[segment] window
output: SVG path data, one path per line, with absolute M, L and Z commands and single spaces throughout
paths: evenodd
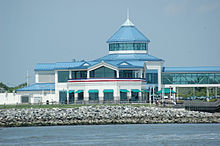
M 63 82 L 67 82 L 69 78 L 69 71 L 58 71 L 58 81 L 59 83 Z
M 60 91 L 59 94 L 59 102 L 62 104 L 66 104 L 67 102 L 67 95 L 66 91 Z
M 69 102 L 70 104 L 74 103 L 74 92 L 70 93 L 69 94 Z
M 128 100 L 127 96 L 127 92 L 120 92 L 120 100 L 123 101 L 127 101 Z
M 135 78 L 135 71 L 133 70 L 120 70 L 119 73 L 119 78 Z
M 93 100 L 92 101 L 100 99 L 98 97 L 98 93 L 89 93 L 89 100 Z
M 113 92 L 105 92 L 104 95 L 104 101 L 113 101 L 114 100 L 113 96 Z
M 145 43 L 111 43 L 113 44 L 109 44 L 109 51 L 114 51 L 129 50 L 147 50 L 147 44 Z
M 104 67 L 101 67 L 97 69 L 90 71 L 90 78 L 116 78 L 116 71 L 103 66 Z
M 146 73 L 146 80 L 148 84 L 158 84 L 158 73 Z
M 72 79 L 83 79 L 87 78 L 87 71 L 72 71 Z
M 84 100 L 84 92 L 80 92 L 79 94 L 78 92 L 78 100 L 80 101 Z
M 140 93 L 136 92 L 133 92 L 132 90 L 131 95 L 131 101 L 138 101 L 139 99 L 139 95 L 138 94 Z
M 220 79 L 219 81 L 220 73 L 162 73 L 162 83 L 165 84 L 220 84 Z
M 29 103 L 29 96 L 21 96 L 21 103 Z

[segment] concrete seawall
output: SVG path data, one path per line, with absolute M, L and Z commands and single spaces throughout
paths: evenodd
M 220 118 L 219 114 L 207 113 L 203 112 L 189 111 L 183 109 L 163 108 L 152 107 L 148 107 L 140 106 L 142 107 L 126 106 L 113 106 L 102 105 L 98 106 L 84 106 L 77 108 L 73 108 L 61 109 L 57 108 L 49 109 L 0 109 L 0 127 L 26 126 L 57 125 L 70 125 L 93 124 L 133 124 L 156 123 L 220 123 Z

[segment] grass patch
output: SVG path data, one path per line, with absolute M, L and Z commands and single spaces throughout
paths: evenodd
M 99 106 L 103 105 L 110 106 L 128 106 L 128 105 L 136 107 L 145 106 L 145 107 L 154 106 L 152 103 L 152 105 L 148 104 L 57 104 L 51 105 L 53 104 L 47 105 L 41 105 L 25 104 L 20 104 L 16 105 L 0 105 L 0 109 L 23 109 L 34 108 L 38 109 L 43 108 L 50 108 L 48 109 L 55 108 L 77 108 L 83 106 Z

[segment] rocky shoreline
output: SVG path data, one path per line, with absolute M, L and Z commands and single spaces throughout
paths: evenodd
M 102 105 L 98 106 L 84 106 L 77 108 L 69 108 L 61 109 L 57 108 L 47 109 L 0 109 L 0 127 L 37 126 L 67 125 L 72 125 L 95 124 L 140 124 L 173 123 L 220 123 L 220 113 L 209 113 L 192 111 L 188 111 L 184 109 L 164 108 L 139 106 L 141 107 L 127 106 L 115 106 Z

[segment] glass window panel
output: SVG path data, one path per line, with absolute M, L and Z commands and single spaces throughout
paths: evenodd
M 83 79 L 87 78 L 87 71 L 72 71 L 72 79 Z
M 113 101 L 114 100 L 113 93 L 114 92 L 105 92 L 104 95 L 104 101 Z
M 59 102 L 62 104 L 66 104 L 67 102 L 67 95 L 66 91 L 59 91 Z
M 89 93 L 89 100 L 98 100 L 99 98 L 98 97 L 98 93 Z
M 219 84 L 220 82 L 220 74 L 218 73 L 162 73 L 162 83 L 165 84 Z M 149 78 L 149 75 L 146 75 L 147 78 Z
M 128 100 L 127 96 L 127 92 L 120 92 L 120 100 L 123 101 L 127 101 Z
M 93 78 L 116 78 L 116 71 L 108 68 L 106 67 L 101 67 L 92 71 L 90 71 L 90 77 Z
M 145 43 L 112 43 L 114 44 L 109 44 L 109 51 L 113 51 L 128 50 L 147 50 L 147 44 Z
M 119 78 L 135 78 L 135 71 L 133 70 L 120 70 L 119 73 Z
M 69 78 L 69 71 L 58 71 L 58 82 L 67 82 Z

